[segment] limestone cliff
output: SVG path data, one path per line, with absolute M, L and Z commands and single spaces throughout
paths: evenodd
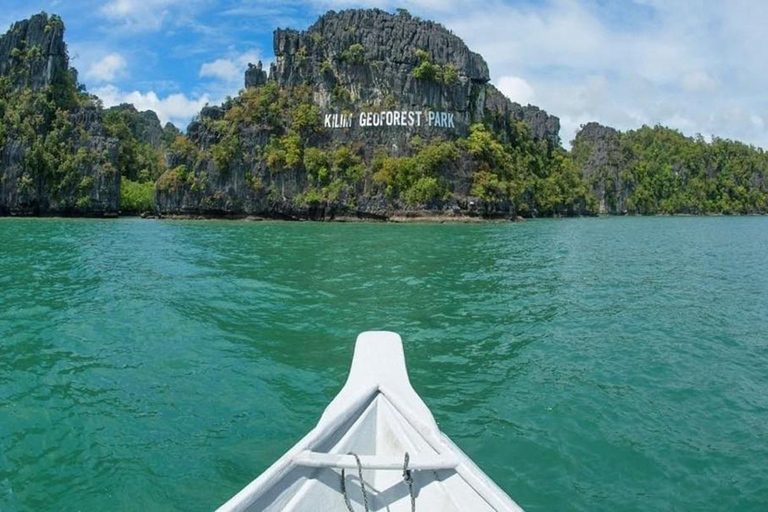
M 328 12 L 305 31 L 279 29 L 274 34 L 275 59 L 267 75 L 261 63 L 250 65 L 245 75 L 245 92 L 220 107 L 206 107 L 190 125 L 187 134 L 168 157 L 169 170 L 158 182 L 156 198 L 159 210 L 164 213 L 218 215 L 254 215 L 307 218 L 326 218 L 346 214 L 381 217 L 415 210 L 506 216 L 539 211 L 529 195 L 516 191 L 518 202 L 511 198 L 512 191 L 526 187 L 526 170 L 513 177 L 511 156 L 490 153 L 467 142 L 471 136 L 475 145 L 501 143 L 540 153 L 543 161 L 559 150 L 559 120 L 540 109 L 513 103 L 491 85 L 487 63 L 458 37 L 439 24 L 414 18 L 404 10 L 394 14 L 375 9 Z M 471 127 L 484 125 L 491 131 L 471 135 Z M 583 208 L 571 205 L 565 210 L 581 212 Z M 516 205 L 527 201 L 524 211 Z M 545 163 L 543 173 L 552 172 Z
M 284 87 L 313 83 L 314 99 L 323 112 L 339 111 L 361 105 L 373 109 L 450 111 L 456 114 L 455 130 L 450 131 L 421 129 L 409 130 L 376 131 L 374 143 L 394 143 L 400 145 L 415 133 L 424 136 L 466 136 L 470 125 L 489 116 L 500 120 L 497 127 L 501 133 L 507 133 L 511 121 L 522 120 L 529 124 L 534 136 L 559 144 L 559 120 L 534 107 L 528 108 L 512 102 L 491 85 L 488 66 L 480 55 L 471 51 L 461 39 L 439 24 L 418 19 L 404 11 L 394 14 L 375 9 L 371 10 L 349 10 L 327 13 L 305 31 L 277 30 L 274 35 L 274 51 L 276 59 L 271 68 L 270 79 Z M 366 140 L 372 138 L 369 130 L 361 130 L 353 128 L 344 132 L 350 140 Z
M 103 126 L 101 109 L 86 95 L 78 90 L 75 70 L 70 68 L 64 38 L 64 26 L 60 18 L 43 14 L 16 23 L 0 39 L 0 214 L 29 215 L 49 214 L 108 215 L 118 213 L 120 177 L 116 170 L 118 141 L 107 136 Z
M 14 89 L 30 88 L 35 91 L 60 83 L 68 78 L 66 74 L 72 72 L 69 67 L 66 45 L 63 38 L 64 26 L 60 18 L 56 16 L 49 17 L 43 13 L 25 20 L 14 23 L 6 34 L 0 37 L 0 76 L 8 77 Z
M 164 129 L 156 113 L 150 110 L 144 111 L 139 111 L 131 104 L 122 104 L 106 109 L 105 114 L 108 116 L 115 114 L 125 119 L 131 133 L 138 141 L 149 145 L 154 148 L 158 148 L 162 146 L 164 139 L 165 130 L 170 130 L 174 135 L 178 135 L 178 130 L 174 130 L 173 125 L 168 126 Z
M 599 206 L 599 213 L 606 214 L 622 214 L 627 213 L 626 202 L 632 191 L 632 184 L 627 182 L 623 173 L 626 169 L 631 158 L 628 152 L 623 149 L 621 137 L 621 133 L 615 129 L 592 122 L 583 126 L 577 134 L 573 142 L 572 153 L 584 179 L 597 199 Z

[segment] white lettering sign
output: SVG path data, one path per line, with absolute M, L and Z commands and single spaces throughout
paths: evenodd
M 379 112 L 363 112 L 358 114 L 342 113 L 324 114 L 324 128 L 335 129 L 347 129 L 353 127 L 355 120 L 360 128 L 401 127 L 420 127 L 424 126 L 448 129 L 455 129 L 454 113 L 434 111 L 383 111 Z

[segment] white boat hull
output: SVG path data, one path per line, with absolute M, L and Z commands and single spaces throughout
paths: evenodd
M 345 386 L 328 407 L 315 428 L 272 466 L 219 509 L 221 511 L 348 512 L 347 499 L 353 511 L 412 512 L 412 496 L 417 510 L 449 512 L 518 511 L 523 510 L 476 466 L 438 427 L 430 411 L 412 388 L 407 374 L 401 339 L 396 333 L 368 332 L 358 336 L 351 372 Z M 404 479 L 403 468 L 407 452 L 412 483 L 411 490 Z M 357 475 L 362 468 L 363 486 Z M 342 470 L 346 476 L 342 486 Z

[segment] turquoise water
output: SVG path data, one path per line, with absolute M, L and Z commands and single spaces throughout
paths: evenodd
M 413 383 L 446 433 L 528 511 L 573 510 L 767 510 L 768 495 L 768 218 L 610 218 L 485 225 L 364 225 L 115 220 L 0 219 L 0 510 L 213 510 L 249 482 L 310 429 L 346 377 L 355 335 L 366 329 L 388 329 L 402 333 Z

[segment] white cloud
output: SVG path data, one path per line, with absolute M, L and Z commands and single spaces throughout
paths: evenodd
M 193 98 L 188 97 L 184 94 L 172 94 L 163 98 L 159 97 L 153 90 L 145 93 L 137 91 L 124 91 L 111 84 L 97 88 L 93 91 L 102 101 L 105 107 L 109 107 L 123 103 L 132 103 L 139 111 L 152 110 L 156 112 L 161 123 L 171 122 L 181 129 L 185 128 L 193 116 L 197 114 L 207 103 L 211 103 L 210 98 L 207 94 L 199 97 Z
M 514 76 L 502 76 L 497 82 L 498 89 L 510 99 L 523 105 L 529 104 L 535 97 L 533 89 L 527 81 L 522 78 Z
M 199 76 L 205 78 L 212 78 L 229 84 L 242 83 L 244 79 L 245 72 L 249 63 L 256 63 L 261 60 L 258 51 L 251 50 L 244 53 L 232 55 L 226 58 L 220 58 L 213 61 L 202 64 L 200 69 Z
M 110 53 L 99 60 L 91 64 L 83 75 L 87 78 L 103 82 L 112 81 L 119 76 L 123 75 L 127 67 L 127 62 L 125 58 L 118 53 Z
M 536 104 L 561 118 L 561 138 L 567 144 L 585 121 L 596 121 L 625 130 L 645 124 L 667 123 L 689 135 L 698 133 L 733 138 L 768 147 L 768 126 L 762 123 L 768 111 L 768 96 L 764 92 L 764 84 L 768 82 L 768 62 L 761 53 L 768 45 L 768 32 L 762 29 L 768 22 L 768 4 L 746 0 L 722 1 L 664 2 L 657 0 L 627 0 L 617 4 L 580 0 L 546 0 L 540 3 L 523 2 L 512 4 L 496 0 L 487 0 L 483 9 L 457 6 L 449 12 L 435 14 L 438 20 L 463 38 L 471 49 L 482 54 L 488 62 L 494 81 L 510 95 L 522 95 L 529 89 L 509 77 L 524 77 Z
M 108 19 L 122 23 L 124 28 L 135 31 L 150 31 L 160 29 L 168 16 L 172 7 L 185 4 L 182 0 L 111 0 L 101 7 L 100 13 Z
M 703 71 L 693 71 L 684 75 L 682 83 L 684 89 L 691 92 L 714 92 L 719 86 L 718 81 L 710 76 L 709 74 Z
M 230 82 L 238 80 L 241 76 L 241 72 L 235 64 L 231 60 L 225 59 L 218 59 L 216 60 L 202 65 L 199 73 L 200 77 L 214 78 L 225 81 Z

